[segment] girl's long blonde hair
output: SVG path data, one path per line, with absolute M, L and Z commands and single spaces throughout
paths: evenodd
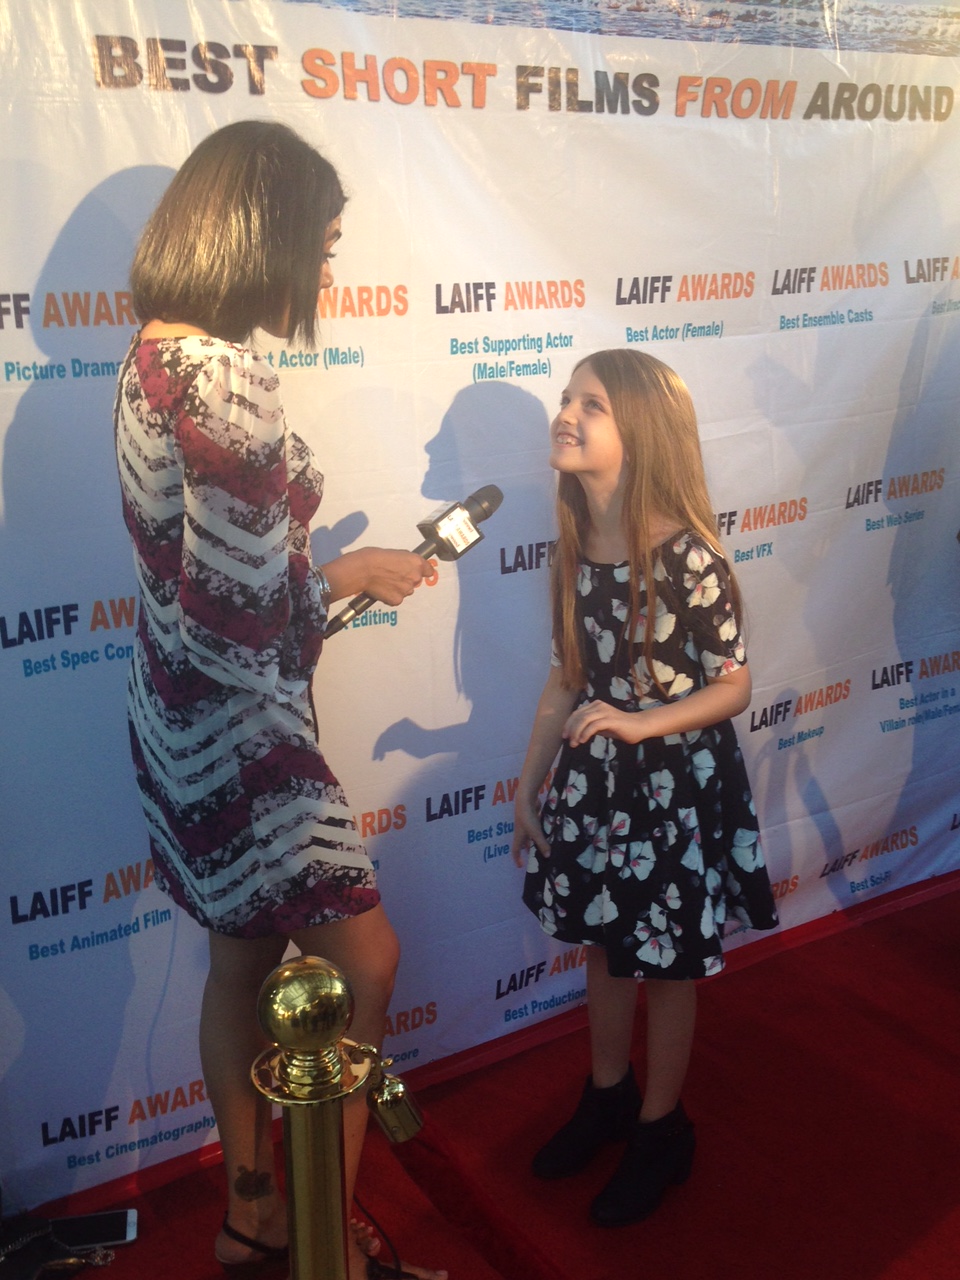
M 687 386 L 673 370 L 654 357 L 632 348 L 599 351 L 581 360 L 575 369 L 587 364 L 604 387 L 623 444 L 626 479 L 623 503 L 623 530 L 629 551 L 630 581 L 629 613 L 619 642 L 630 644 L 630 664 L 633 669 L 635 640 L 640 619 L 640 580 L 646 585 L 646 618 L 655 619 L 657 592 L 654 568 L 653 519 L 696 532 L 719 554 L 723 554 L 705 478 L 695 411 Z M 559 536 L 553 562 L 552 597 L 554 639 L 562 665 L 563 684 L 569 688 L 582 689 L 587 679 L 582 620 L 579 616 L 577 583 L 590 525 L 585 493 L 576 475 L 563 473 L 559 477 L 557 503 Z M 654 626 L 643 627 L 643 656 L 649 675 L 663 696 L 667 695 L 652 669 Z M 729 572 L 734 608 L 739 625 L 742 601 L 733 573 Z

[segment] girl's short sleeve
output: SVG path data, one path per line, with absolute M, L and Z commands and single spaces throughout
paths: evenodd
M 176 443 L 183 471 L 184 525 L 179 600 L 180 634 L 193 664 L 217 681 L 260 693 L 276 693 L 282 665 L 283 638 L 291 617 L 288 540 L 290 528 L 285 425 L 277 377 L 265 362 L 239 348 L 212 357 L 199 371 L 176 426 Z
M 694 653 L 708 679 L 714 679 L 738 669 L 747 663 L 745 648 L 735 612 L 729 571 L 724 557 L 700 539 L 690 536 L 680 549 L 678 570 L 670 575 L 672 591 L 678 594 L 678 610 L 690 635 Z

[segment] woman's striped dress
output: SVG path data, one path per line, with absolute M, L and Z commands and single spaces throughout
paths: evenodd
M 259 937 L 359 914 L 379 902 L 374 874 L 343 793 L 317 747 L 309 684 L 319 655 L 326 612 L 310 555 L 309 522 L 321 499 L 322 479 L 305 444 L 285 426 L 277 376 L 267 362 L 243 347 L 200 336 L 157 340 L 135 338 L 121 373 L 115 407 L 116 442 L 125 521 L 132 539 L 140 592 L 138 631 L 128 689 L 132 747 L 159 886 L 203 925 L 231 937 Z

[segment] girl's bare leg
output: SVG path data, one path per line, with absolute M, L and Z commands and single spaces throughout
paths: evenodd
M 695 982 L 649 979 L 644 982 L 647 1007 L 646 1077 L 641 1115 L 642 1121 L 652 1121 L 671 1112 L 679 1100 L 689 1063 L 696 1021 L 697 994 Z M 610 1087 L 624 1078 L 629 1066 L 638 983 L 632 978 L 611 977 L 607 970 L 606 955 L 602 947 L 590 947 L 587 952 L 587 985 L 593 1082 L 596 1088 Z
M 689 1062 L 696 1015 L 696 988 L 693 981 L 658 979 L 645 981 L 647 1004 L 646 1084 L 640 1114 L 622 1158 L 611 1179 L 593 1201 L 590 1210 L 593 1220 L 604 1226 L 620 1226 L 642 1220 L 654 1212 L 668 1187 L 686 1180 L 689 1175 L 695 1148 L 694 1129 L 679 1102 Z
M 645 981 L 647 1008 L 646 1080 L 640 1117 L 642 1122 L 654 1121 L 672 1112 L 679 1101 L 689 1063 L 696 1021 L 697 991 L 694 981 L 649 980 Z
M 637 996 L 637 981 L 633 978 L 611 977 L 608 972 L 605 948 L 591 945 L 587 950 L 587 984 L 592 1073 L 593 1085 L 600 1090 L 618 1084 L 626 1075 L 629 1065 Z

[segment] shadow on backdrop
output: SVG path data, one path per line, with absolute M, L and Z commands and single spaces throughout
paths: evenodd
M 59 658 L 57 667 L 38 676 L 24 662 L 103 647 L 108 640 L 124 651 L 132 638 L 132 614 L 121 631 L 91 631 L 93 601 L 134 597 L 136 586 L 129 539 L 123 524 L 113 442 L 112 412 L 117 372 L 134 329 L 127 298 L 129 266 L 140 229 L 173 175 L 165 166 L 137 166 L 109 176 L 82 198 L 58 234 L 32 291 L 30 317 L 37 365 L 60 364 L 66 376 L 32 381 L 20 400 L 2 446 L 3 523 L 0 540 L 3 611 L 16 624 L 20 610 L 74 604 L 76 619 L 68 637 L 62 628 L 8 652 L 0 672 L 5 718 L 18 732 L 7 739 L 0 776 L 4 816 L 5 879 L 23 911 L 39 888 L 92 881 L 89 919 L 81 910 L 32 925 L 31 937 L 17 937 L 17 964 L 7 994 L 23 1022 L 22 1045 L 4 1080 L 5 1107 L 16 1105 L 21 1113 L 40 1104 L 55 1131 L 67 1106 L 63 1082 L 79 1052 L 92 1092 L 86 1106 L 101 1106 L 96 1090 L 110 1085 L 123 1033 L 140 1014 L 126 1008 L 135 980 L 127 944 L 94 946 L 77 963 L 69 957 L 73 937 L 129 921 L 136 897 L 103 910 L 105 872 L 148 858 L 148 846 L 130 761 L 125 708 L 126 656 L 65 672 Z M 64 959 L 27 963 L 27 943 L 56 944 L 65 943 Z M 23 1128 L 23 1114 L 3 1126 L 8 1134 Z M 149 1041 L 151 1028 L 136 1028 Z
M 948 317 L 927 316 L 918 324 L 904 370 L 900 401 L 883 470 L 886 486 L 921 473 L 941 474 L 944 487 L 903 501 L 886 501 L 888 516 L 901 521 L 895 525 L 888 576 L 898 657 L 903 664 L 911 663 L 912 684 L 895 691 L 917 705 L 889 712 L 896 724 L 908 720 L 908 726 L 894 732 L 913 732 L 911 760 L 889 831 L 907 833 L 909 854 L 898 865 L 922 859 L 925 877 L 953 869 L 957 862 L 957 838 L 949 826 L 960 806 L 960 670 L 952 669 L 960 660 L 960 549 L 956 536 L 960 518 L 960 382 L 960 327 Z M 939 846 L 939 865 L 931 861 L 932 846 Z M 924 817 L 930 819 L 922 831 L 913 831 Z M 940 665 L 941 676 L 931 674 Z M 912 726 L 911 717 L 922 717 Z
M 440 753 L 457 755 L 459 762 L 445 762 L 444 774 L 462 764 L 510 754 L 525 747 L 535 704 L 546 675 L 549 653 L 547 545 L 553 537 L 553 483 L 547 460 L 547 416 L 542 401 L 519 388 L 502 382 L 460 390 L 444 417 L 437 434 L 427 445 L 428 467 L 420 492 L 434 500 L 462 499 L 486 484 L 496 484 L 503 492 L 502 506 L 481 528 L 485 538 L 458 562 L 459 602 L 453 641 L 457 690 L 470 704 L 467 720 L 428 730 L 405 718 L 386 729 L 375 746 L 375 758 L 382 759 L 388 751 L 401 751 L 420 760 Z M 514 571 L 517 547 L 532 548 L 532 566 Z

